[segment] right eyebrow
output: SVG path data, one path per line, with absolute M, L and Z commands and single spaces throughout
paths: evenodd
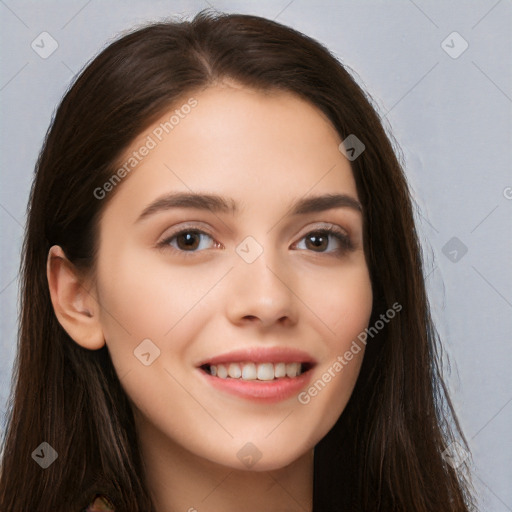
M 137 222 L 156 213 L 174 208 L 191 208 L 204 210 L 208 210 L 214 212 L 223 212 L 235 214 L 239 211 L 233 199 L 229 200 L 217 195 L 211 194 L 181 193 L 171 193 L 155 200 L 146 207 L 139 216 L 136 221 Z

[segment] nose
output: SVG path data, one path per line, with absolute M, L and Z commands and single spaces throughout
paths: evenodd
M 298 298 L 294 288 L 295 284 L 291 269 L 284 270 L 283 265 L 278 263 L 275 258 L 271 257 L 270 252 L 265 250 L 254 262 L 250 263 L 240 260 L 230 274 L 226 305 L 228 318 L 234 325 L 256 324 L 260 327 L 269 327 L 274 325 L 291 326 L 296 324 L 298 316 Z

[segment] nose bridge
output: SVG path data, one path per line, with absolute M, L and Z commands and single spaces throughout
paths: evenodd
M 278 252 L 270 244 L 271 237 L 266 237 L 265 246 L 258 243 L 253 237 L 248 237 L 236 247 L 237 257 L 241 260 L 235 265 L 233 287 L 230 294 L 228 315 L 236 322 L 248 317 L 257 318 L 266 325 L 286 318 L 291 322 L 296 322 L 296 298 L 291 288 L 291 272 L 285 270 L 285 262 L 280 260 Z

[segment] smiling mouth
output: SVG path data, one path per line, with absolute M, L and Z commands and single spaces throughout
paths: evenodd
M 265 363 L 241 362 L 239 363 L 231 363 L 211 365 L 212 364 L 205 364 L 200 367 L 203 371 L 212 376 L 222 379 L 232 379 L 246 381 L 257 381 L 265 382 L 283 379 L 293 379 L 309 371 L 313 368 L 314 364 L 305 362 L 279 363 Z

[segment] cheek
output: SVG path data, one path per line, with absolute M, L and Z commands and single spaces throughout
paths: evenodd
M 343 411 L 351 395 L 359 374 L 365 350 L 365 344 L 359 341 L 358 337 L 368 326 L 372 310 L 373 298 L 371 283 L 366 265 L 360 264 L 343 270 L 339 269 L 331 274 L 306 281 L 307 288 L 302 292 L 311 298 L 313 313 L 318 317 L 317 326 L 325 334 L 326 352 L 321 364 L 317 369 L 315 380 L 299 395 L 298 400 L 310 413 L 312 418 L 322 418 L 321 422 L 324 434 L 333 426 Z
M 371 314 L 373 302 L 372 286 L 366 264 L 359 262 L 357 264 L 322 273 L 305 273 L 309 278 L 304 279 L 300 296 L 307 297 L 307 307 L 317 319 L 332 349 L 341 350 L 354 339 L 367 327 Z
M 157 260 L 143 257 L 139 252 L 126 250 L 116 252 L 116 258 L 105 258 L 102 264 L 98 266 L 98 292 L 101 305 L 101 321 L 106 341 L 114 363 L 121 371 L 124 366 L 133 364 L 133 351 L 144 339 L 151 339 L 162 352 L 172 337 L 174 352 L 179 353 L 181 349 L 179 339 L 174 335 L 177 329 L 192 310 L 195 315 L 200 314 L 202 308 L 194 307 L 208 291 L 217 276 L 206 276 L 189 268 L 171 266 L 162 259 Z

